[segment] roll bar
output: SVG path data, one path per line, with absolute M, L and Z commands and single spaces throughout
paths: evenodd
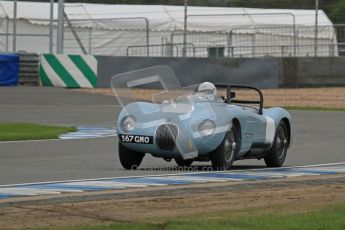
M 263 109 L 263 104 L 264 100 L 262 92 L 257 88 L 252 86 L 235 84 L 220 83 L 216 83 L 214 84 L 216 87 L 225 88 L 227 89 L 227 94 L 226 96 L 228 105 L 229 104 L 233 103 L 250 104 L 259 104 L 259 114 L 262 115 Z M 257 92 L 259 96 L 259 100 L 233 100 L 231 89 L 231 88 L 244 89 L 249 89 L 253 90 Z

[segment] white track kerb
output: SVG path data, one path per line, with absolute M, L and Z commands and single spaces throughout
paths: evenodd
M 339 163 L 301 166 L 294 167 L 272 168 L 245 170 L 235 170 L 216 172 L 195 172 L 175 174 L 139 176 L 127 177 L 120 177 L 78 180 L 62 181 L 23 184 L 7 185 L 0 186 L 0 199 L 5 199 L 17 197 L 44 195 L 53 195 L 62 194 L 81 193 L 87 191 L 99 191 L 114 190 L 134 188 L 140 188 L 156 186 L 183 185 L 187 185 L 197 183 L 220 182 L 235 181 L 256 181 L 290 177 L 325 175 L 331 175 L 345 172 L 345 162 Z
M 60 135 L 59 138 L 60 139 L 81 139 L 94 138 L 107 137 L 116 136 L 117 134 L 116 130 L 115 128 L 97 127 L 90 127 L 78 126 L 76 132 L 72 132 Z

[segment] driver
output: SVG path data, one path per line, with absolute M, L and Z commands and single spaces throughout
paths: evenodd
M 209 82 L 204 82 L 200 84 L 198 88 L 198 96 L 206 97 L 209 100 L 215 100 L 216 98 L 217 93 L 217 89 L 216 89 L 215 85 Z
M 204 82 L 200 84 L 198 88 L 198 93 L 201 94 L 211 95 L 216 96 L 217 92 L 215 85 L 209 82 Z

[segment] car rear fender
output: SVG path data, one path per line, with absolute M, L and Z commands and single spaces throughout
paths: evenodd
M 275 123 L 275 128 L 277 128 L 280 122 L 281 121 L 285 122 L 286 125 L 288 130 L 289 142 L 289 147 L 291 146 L 293 137 L 293 126 L 291 114 L 286 110 L 282 108 L 278 107 L 272 107 L 274 108 L 265 109 L 263 112 L 263 116 L 265 116 L 273 119 Z

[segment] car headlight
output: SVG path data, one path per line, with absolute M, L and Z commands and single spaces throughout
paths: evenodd
M 131 131 L 135 128 L 136 120 L 134 116 L 128 115 L 129 116 L 125 116 L 121 121 L 121 126 L 122 130 L 127 131 L 125 132 L 129 132 Z
M 199 134 L 203 137 L 207 137 L 213 134 L 215 131 L 216 126 L 214 122 L 210 120 L 205 120 L 201 122 L 198 127 Z

